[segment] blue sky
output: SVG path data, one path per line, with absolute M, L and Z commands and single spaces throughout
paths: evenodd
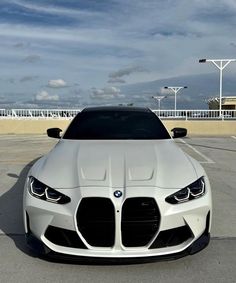
M 94 101 L 122 101 L 127 94 L 121 90 L 123 85 L 185 75 L 190 75 L 216 72 L 213 66 L 198 64 L 198 58 L 236 58 L 236 2 L 232 0 L 174 0 L 96 0 L 0 0 L 0 81 L 1 85 L 0 100 L 6 103 L 22 102 L 26 105 L 36 105 L 45 103 L 70 105 L 75 101 L 79 101 L 84 104 Z M 234 75 L 236 71 L 236 64 L 232 65 L 226 69 L 228 73 Z

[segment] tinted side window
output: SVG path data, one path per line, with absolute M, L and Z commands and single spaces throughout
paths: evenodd
M 81 139 L 86 140 L 95 139 L 169 139 L 170 137 L 167 131 L 159 119 L 155 114 L 151 112 L 121 111 L 89 111 L 79 113 L 74 119 L 68 128 L 63 138 L 66 139 Z

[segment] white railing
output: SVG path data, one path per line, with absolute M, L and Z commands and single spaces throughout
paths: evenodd
M 163 120 L 166 119 L 172 119 L 193 120 L 215 120 L 224 120 L 228 119 L 232 120 L 235 119 L 236 121 L 236 110 L 222 110 L 220 116 L 220 111 L 218 110 L 167 110 L 152 110 L 155 114 Z
M 81 111 L 80 109 L 75 110 L 61 109 L 0 109 L 0 119 L 8 118 L 13 119 L 72 119 L 77 113 Z
M 77 113 L 81 111 L 80 109 L 75 109 L 71 110 L 67 109 L 0 109 L 0 119 L 64 119 L 69 120 L 73 118 Z M 236 110 L 222 110 L 222 116 L 219 110 L 161 110 L 151 110 L 163 120 L 167 119 L 198 120 L 236 120 Z

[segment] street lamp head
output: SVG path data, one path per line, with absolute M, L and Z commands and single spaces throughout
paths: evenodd
M 206 59 L 201 59 L 200 58 L 199 63 L 206 63 Z
M 161 99 L 168 97 L 166 96 L 161 96 L 157 95 L 159 96 L 153 96 L 151 97 L 158 100 L 159 99 Z

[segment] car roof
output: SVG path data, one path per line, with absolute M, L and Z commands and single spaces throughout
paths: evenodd
M 122 111 L 139 112 L 151 112 L 151 110 L 149 108 L 143 107 L 124 106 L 98 106 L 96 107 L 87 107 L 82 110 L 82 112 L 92 112 L 115 111 Z

